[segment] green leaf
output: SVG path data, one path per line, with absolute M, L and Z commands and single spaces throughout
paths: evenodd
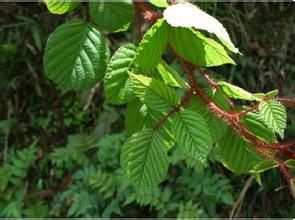
M 157 128 L 158 133 L 160 134 L 164 141 L 167 149 L 171 149 L 175 143 L 175 137 L 172 131 L 172 121 L 171 117 L 168 117 L 163 124 L 161 121 L 162 119 L 166 117 L 167 113 L 154 111 L 152 109 L 148 108 L 147 111 L 147 113 L 145 121 L 145 127 L 149 128 L 153 128 L 159 124 L 160 122 L 161 124 L 161 126 Z
M 272 99 L 276 96 L 278 95 L 279 90 L 275 89 L 277 90 L 273 90 L 265 94 L 263 93 L 255 93 L 252 95 L 256 98 L 258 98 L 256 99 L 260 101 L 265 100 Z
M 161 8 L 165 8 L 169 6 L 169 5 L 166 0 L 149 0 L 149 2 L 157 7 Z
M 210 132 L 208 126 L 205 121 L 203 117 L 197 113 L 189 110 L 185 110 L 178 112 L 173 121 L 173 130 L 175 134 L 176 138 L 176 142 L 178 143 L 179 147 L 183 149 L 187 154 L 202 162 L 202 163 L 206 161 L 207 156 L 211 150 L 212 144 L 212 140 Z
M 190 87 L 187 84 L 177 72 L 166 63 L 163 60 L 162 62 L 158 64 L 157 69 L 158 72 L 165 83 L 165 84 L 170 86 L 177 87 L 187 89 Z
M 192 28 L 204 30 L 210 33 L 214 33 L 221 42 L 230 50 L 235 53 L 238 53 L 238 50 L 231 41 L 229 36 L 226 30 L 220 22 L 216 19 L 200 9 L 196 6 L 190 3 L 187 2 L 183 3 L 175 4 L 170 6 L 164 11 L 163 15 L 165 19 L 171 26 L 175 27 L 179 27 Z
M 246 129 L 250 132 L 255 136 L 262 140 L 267 141 L 272 143 L 276 142 L 276 137 L 274 133 L 270 129 L 266 127 L 262 121 L 259 116 L 259 114 L 251 113 L 249 113 L 243 117 L 242 121 L 245 125 Z
M 127 108 L 125 114 L 125 126 L 127 133 L 129 136 L 141 130 L 144 125 L 145 119 L 147 112 L 146 104 L 145 106 L 140 100 L 136 99 L 128 103 Z
M 76 2 L 72 0 L 45 0 L 44 2 L 46 5 L 48 10 L 53 14 L 63 14 L 71 11 L 75 9 L 80 3 L 81 2 Z
M 157 66 L 157 65 L 161 60 L 162 52 L 163 54 L 167 41 L 167 24 L 163 19 L 159 19 L 149 30 L 144 36 L 139 45 L 137 55 L 134 60 L 134 63 L 138 64 L 141 67 L 145 69 L 151 69 Z
M 192 29 L 179 27 L 169 27 L 169 32 L 168 36 L 169 36 L 168 40 L 172 48 L 182 57 L 193 64 L 200 66 L 210 67 L 213 66 L 217 66 L 229 63 L 234 65 L 235 63 L 228 55 L 224 47 L 219 44 L 215 41 L 211 39 L 206 37 L 199 32 Z
M 280 103 L 276 101 L 270 100 L 268 101 L 263 101 L 258 105 L 259 113 L 261 118 L 267 126 L 275 132 L 279 134 L 281 138 L 284 138 L 284 131 L 286 127 L 287 117 L 287 115 L 285 107 Z
M 47 74 L 48 78 L 52 80 L 65 91 L 70 90 L 79 90 L 91 88 L 96 83 L 104 77 L 107 59 L 108 59 L 105 39 L 97 29 L 93 25 L 80 20 L 76 20 L 64 24 L 58 27 L 50 36 L 47 42 L 45 51 L 44 62 L 45 73 Z
M 128 28 L 133 19 L 134 15 L 134 11 L 133 6 L 131 1 L 127 0 L 123 1 L 113 2 L 100 1 L 94 2 L 89 2 L 89 10 L 92 21 L 100 28 L 108 31 L 113 32 L 126 31 Z
M 253 166 L 261 160 L 260 157 L 250 150 L 251 147 L 250 144 L 243 139 L 239 136 L 230 128 L 228 128 L 225 135 L 225 138 L 221 139 L 219 144 L 218 142 L 218 147 L 220 154 L 222 164 L 233 172 L 238 174 L 247 173 L 253 168 Z
M 128 72 L 130 69 L 130 65 L 136 53 L 136 49 L 135 45 L 131 44 L 127 44 L 119 48 L 112 57 L 108 65 L 106 72 L 105 78 L 104 78 L 106 98 L 107 101 L 113 104 L 123 104 L 129 102 L 134 96 L 132 90 L 130 86 L 130 82 Z
M 166 112 L 170 110 L 179 103 L 179 98 L 174 90 L 166 85 L 160 81 L 141 75 L 137 75 L 129 72 L 129 74 L 132 84 L 131 82 L 131 87 L 133 91 L 140 100 L 153 110 L 162 112 Z
M 289 160 L 288 160 L 285 162 L 287 166 L 291 169 L 295 169 L 295 160 L 291 159 Z
M 130 182 L 135 186 L 138 191 L 141 191 L 148 187 L 154 187 L 162 181 L 165 177 L 167 172 L 168 166 L 168 158 L 167 153 L 162 137 L 156 132 L 151 129 L 145 129 L 141 131 L 131 136 L 131 137 L 126 143 L 123 147 L 121 157 L 121 163 L 127 175 L 130 179 Z
M 252 169 L 249 171 L 252 173 L 260 173 L 268 170 L 274 168 L 278 167 L 280 165 L 277 162 L 268 160 L 264 160 L 254 165 Z
M 224 135 L 227 125 L 220 119 L 216 117 L 213 113 L 208 110 L 208 108 L 200 98 L 196 97 L 195 98 L 191 100 L 187 106 L 187 109 L 196 112 L 202 116 L 205 119 L 211 133 L 213 142 L 215 143 L 221 139 Z M 229 110 L 229 106 L 228 101 L 226 97 L 222 91 L 220 90 L 212 91 L 214 90 L 207 90 L 206 92 L 209 97 L 213 100 L 216 105 L 223 109 L 227 111 Z
M 228 96 L 235 99 L 247 100 L 251 101 L 256 100 L 258 99 L 251 93 L 239 87 L 223 81 L 218 82 L 219 87 L 220 86 L 227 96 Z

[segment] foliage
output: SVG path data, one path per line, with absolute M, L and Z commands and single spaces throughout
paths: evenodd
M 228 216 L 232 205 L 242 187 L 243 176 L 237 177 L 223 168 L 218 162 L 236 174 L 247 173 L 261 179 L 262 187 L 251 186 L 250 195 L 245 198 L 250 205 L 267 197 L 269 202 L 264 211 L 250 211 L 259 216 L 289 216 L 293 208 L 288 206 L 287 187 L 278 187 L 283 184 L 275 170 L 269 170 L 278 167 L 277 163 L 258 155 L 251 143 L 238 135 L 223 119 L 211 112 L 200 97 L 195 96 L 189 102 L 185 99 L 192 84 L 172 56 L 170 47 L 191 63 L 206 67 L 237 62 L 237 67 L 224 66 L 228 70 L 240 67 L 242 59 L 247 61 L 246 55 L 242 58 L 232 55 L 229 51 L 237 52 L 235 47 L 214 29 L 204 29 L 197 24 L 191 26 L 173 27 L 165 17 L 154 24 L 139 43 L 125 44 L 126 40 L 130 42 L 130 31 L 135 9 L 128 1 L 121 4 L 127 15 L 113 20 L 117 14 L 106 19 L 102 14 L 120 5 L 99 3 L 95 6 L 68 2 L 45 4 L 50 12 L 60 14 L 69 13 L 65 16 L 53 17 L 49 30 L 58 25 L 66 16 L 73 19 L 58 27 L 48 40 L 45 52 L 45 73 L 63 92 L 54 89 L 54 85 L 43 77 L 40 70 L 42 46 L 49 33 L 40 26 L 48 21 L 41 13 L 38 22 L 34 23 L 33 9 L 29 17 L 17 17 L 16 22 L 24 21 L 25 25 L 16 26 L 16 32 L 6 34 L 9 44 L 0 44 L 1 62 L 1 78 L 0 87 L 3 93 L 0 97 L 0 146 L 9 146 L 3 150 L 3 165 L 0 169 L 1 178 L 0 217 L 130 217 L 139 216 L 176 217 L 180 218 Z M 276 134 L 288 136 L 286 109 L 277 100 L 277 90 L 266 93 L 252 93 L 232 84 L 230 80 L 222 79 L 221 67 L 208 71 L 216 77 L 220 89 L 210 88 L 206 83 L 200 82 L 209 96 L 222 111 L 231 111 L 229 99 L 238 99 L 233 110 L 239 112 L 249 109 L 245 106 L 250 102 L 258 103 L 258 109 L 243 115 L 241 122 L 250 133 L 260 140 L 272 144 L 278 144 Z M 25 30 L 26 38 L 24 44 L 15 44 L 10 40 L 23 35 L 19 30 Z M 150 1 L 158 7 L 173 9 L 164 1 Z M 92 93 L 89 89 L 95 85 L 97 92 L 90 105 L 86 105 Z M 68 25 L 72 28 L 61 29 L 60 36 L 55 35 L 58 29 Z M 293 160 L 288 160 L 285 165 L 293 169 Z M 127 104 L 127 108 L 111 106 L 107 103 L 118 105 Z M 276 203 L 281 210 L 272 209 Z M 104 85 L 96 84 L 103 79 Z M 23 70 L 23 75 L 14 73 Z M 55 56 L 55 49 L 61 57 Z M 276 194 L 276 200 L 269 196 Z M 189 38 L 194 46 L 187 43 Z M 266 91 L 274 88 L 265 89 L 255 89 Z M 110 51 L 113 56 L 108 60 Z M 86 53 L 91 54 L 88 60 Z M 80 90 L 75 93 L 69 90 Z M 4 25 L 0 30 L 6 30 Z M 25 52 L 20 51 L 20 45 Z M 155 45 L 159 50 L 153 50 Z M 214 36 L 207 33 L 214 32 Z M 71 52 L 71 56 L 64 55 Z M 244 47 L 239 49 L 244 52 Z

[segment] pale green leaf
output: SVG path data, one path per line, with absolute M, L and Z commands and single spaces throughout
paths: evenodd
M 63 14 L 71 11 L 75 9 L 80 3 L 80 2 L 72 0 L 45 0 L 44 2 L 46 5 L 48 10 L 53 14 Z
M 134 15 L 134 11 L 132 3 L 132 1 L 128 1 L 124 0 L 126 1 L 110 2 L 103 1 L 91 2 L 89 4 L 89 10 L 92 21 L 100 28 L 108 31 L 113 32 L 126 31 L 128 28 L 133 19 Z
M 142 75 L 137 75 L 129 72 L 129 74 L 131 81 L 131 87 L 133 91 L 140 100 L 153 110 L 162 112 L 166 112 L 170 110 L 174 107 L 179 103 L 179 98 L 175 91 L 171 88 L 167 86 L 162 82 Z
M 157 7 L 161 8 L 165 8 L 169 6 L 169 5 L 166 0 L 149 0 L 149 2 Z
M 158 185 L 165 177 L 167 172 L 168 166 L 168 160 L 167 151 L 164 145 L 163 138 L 156 132 L 151 129 L 145 129 L 141 131 L 132 135 L 123 147 L 121 157 L 121 163 L 125 172 L 130 179 L 130 182 L 135 186 L 138 191 L 141 191 L 148 187 L 154 187 Z
M 163 60 L 162 62 L 158 64 L 157 69 L 158 72 L 165 83 L 165 84 L 170 86 L 182 88 L 187 89 L 189 88 L 188 84 L 183 79 L 177 72 L 166 63 Z
M 130 65 L 136 53 L 136 47 L 132 44 L 128 44 L 119 48 L 112 57 L 107 67 L 106 74 L 104 80 L 105 86 L 106 100 L 111 103 L 116 104 L 123 104 L 129 102 L 134 96 L 132 90 L 130 86 L 130 82 L 128 72 L 130 69 Z
M 256 100 L 258 99 L 251 93 L 239 87 L 223 81 L 218 82 L 219 87 L 220 86 L 227 96 L 228 96 L 235 99 L 247 100 L 251 101 Z
M 164 12 L 163 16 L 171 26 L 176 27 L 182 27 L 199 29 L 207 31 L 210 33 L 214 33 L 217 37 L 227 48 L 233 52 L 238 53 L 238 50 L 231 41 L 229 36 L 226 30 L 220 22 L 216 19 L 200 9 L 196 6 L 190 3 L 186 2 L 172 5 L 167 8 Z
M 189 155 L 193 157 L 203 163 L 206 161 L 207 156 L 211 150 L 212 144 L 212 140 L 210 132 L 207 124 L 203 117 L 197 113 L 189 110 L 185 110 L 178 112 L 173 121 L 173 130 L 175 134 L 178 145 L 181 148 Z
M 229 63 L 230 64 L 236 64 L 228 55 L 226 51 L 223 46 L 219 44 L 215 41 L 211 39 L 206 37 L 201 33 L 190 28 L 176 27 L 169 27 L 168 38 L 169 43 L 175 52 L 176 52 L 182 57 L 193 64 L 200 66 L 210 67 L 213 66 L 217 66 Z
M 44 63 L 45 72 L 49 79 L 53 80 L 61 88 L 65 91 L 70 90 L 77 90 L 88 89 L 104 77 L 107 62 L 106 43 L 104 38 L 98 30 L 93 25 L 80 20 L 76 20 L 64 24 L 58 27 L 50 36 L 47 42 L 45 50 Z
M 164 51 L 167 41 L 167 24 L 164 19 L 159 19 L 146 33 L 140 43 L 138 48 L 138 52 L 136 58 L 135 56 L 134 62 L 144 69 L 150 69 L 156 67 L 157 65 L 161 60 L 162 54 Z
M 287 117 L 286 109 L 285 108 L 282 104 L 278 102 L 273 100 L 268 100 L 270 101 L 263 101 L 260 103 L 258 108 L 259 110 L 260 117 L 269 128 L 273 131 L 279 134 L 281 138 L 284 138 L 284 131 L 286 127 Z

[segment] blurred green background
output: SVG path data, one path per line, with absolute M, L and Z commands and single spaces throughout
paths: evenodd
M 44 76 L 42 64 L 43 48 L 50 33 L 60 24 L 75 17 L 87 18 L 87 4 L 83 3 L 80 8 L 66 15 L 59 16 L 50 14 L 42 3 L 0 3 L 0 10 L 0 200 L 0 217 L 176 217 L 180 218 L 197 217 L 229 217 L 230 215 L 240 217 L 295 217 L 295 206 L 285 182 L 276 170 L 267 171 L 262 177 L 262 186 L 258 185 L 250 176 L 239 176 L 232 174 L 216 161 L 215 156 L 211 155 L 208 164 L 204 167 L 176 150 L 169 156 L 172 164 L 169 170 L 169 175 L 164 183 L 157 189 L 140 194 L 136 194 L 120 168 L 119 159 L 120 148 L 126 139 L 124 131 L 124 107 L 117 107 L 104 103 L 103 86 L 99 87 L 90 105 L 86 107 L 90 91 L 62 93 Z M 227 29 L 232 39 L 244 55 L 234 57 L 238 66 L 226 66 L 216 69 L 221 77 L 252 92 L 265 92 L 278 88 L 281 96 L 294 97 L 295 91 L 295 17 L 295 6 L 290 3 L 227 3 L 203 2 L 198 4 L 201 8 L 221 21 Z M 131 39 L 131 31 L 125 33 L 107 34 L 112 52 Z M 287 138 L 295 138 L 295 113 L 289 109 Z M 238 199 L 241 191 L 247 188 L 247 194 Z

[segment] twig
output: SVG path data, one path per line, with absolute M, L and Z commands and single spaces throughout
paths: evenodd
M 245 110 L 238 113 L 239 117 L 245 116 L 247 113 L 252 112 L 256 110 L 257 110 L 257 109 L 259 105 L 257 102 L 256 104 L 255 104 L 252 106 L 251 106 Z
M 98 83 L 91 89 L 86 103 L 83 108 L 84 113 L 86 111 L 87 111 L 95 95 L 95 94 L 99 89 L 101 85 L 100 81 L 99 83 Z
M 289 107 L 295 107 L 295 98 L 276 98 L 275 100 L 280 102 L 286 106 Z
M 230 215 L 230 219 L 231 219 L 238 216 L 238 213 L 236 211 L 237 209 L 240 210 L 240 208 L 242 205 L 243 200 L 248 190 L 252 184 L 254 179 L 254 177 L 252 176 L 250 177 L 249 177 L 244 186 L 238 197 L 238 198 L 235 203 L 231 211 Z

